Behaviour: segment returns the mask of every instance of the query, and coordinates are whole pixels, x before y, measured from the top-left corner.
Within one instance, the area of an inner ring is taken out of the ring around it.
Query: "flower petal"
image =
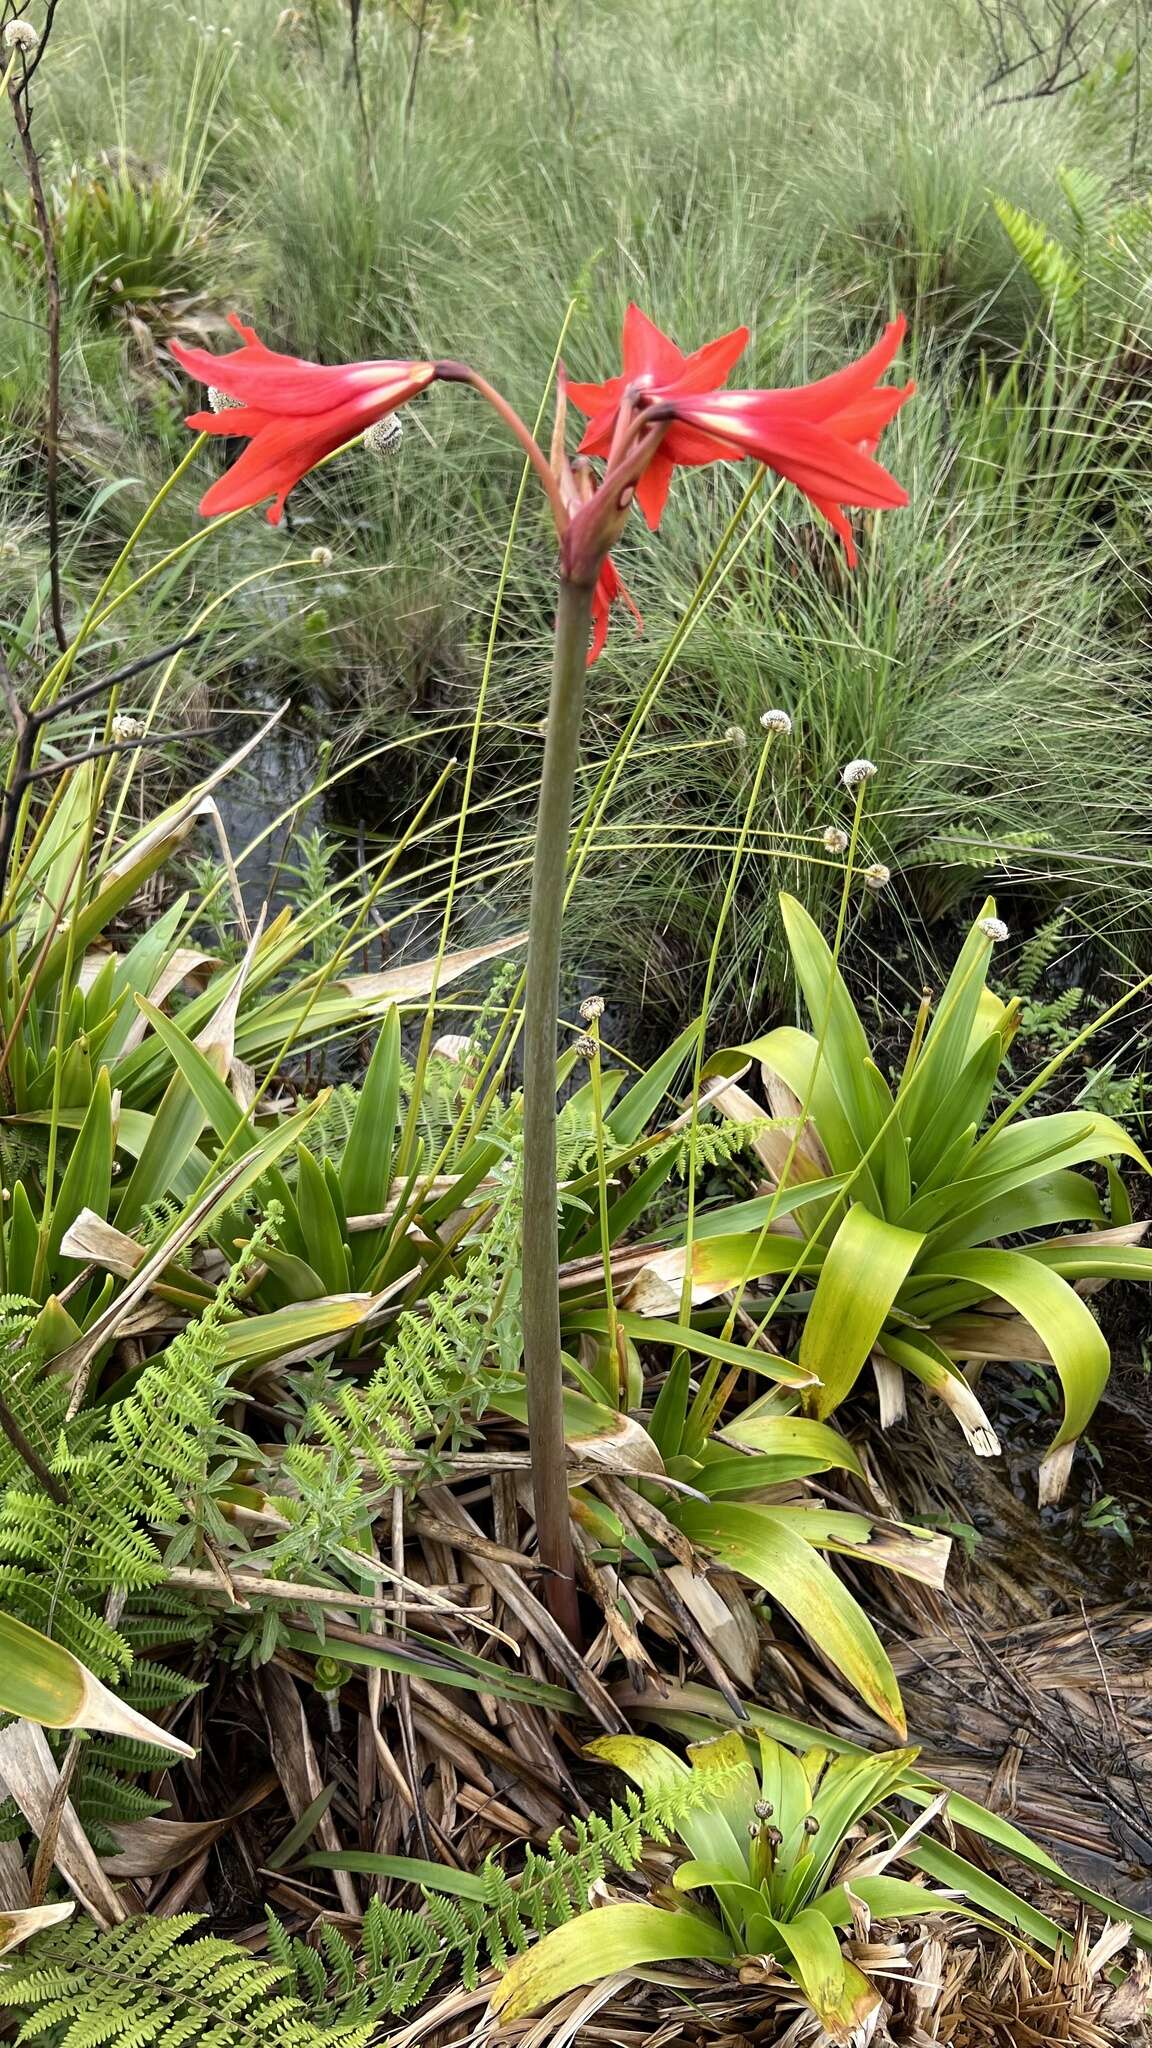
[[[675,381],[685,367],[686,360],[680,348],[652,322],[634,302],[630,302],[624,316],[622,335],[622,360],[625,383],[641,381],[661,386]]]

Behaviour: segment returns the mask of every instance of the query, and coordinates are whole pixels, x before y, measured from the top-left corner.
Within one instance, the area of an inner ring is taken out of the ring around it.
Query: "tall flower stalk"
[[[559,1302],[556,1069],[561,952],[567,869],[587,669],[603,652],[613,608],[622,601],[640,619],[610,557],[636,502],[651,527],[657,528],[676,469],[747,459],[796,485],[839,535],[850,563],[856,558],[848,508],[901,506],[907,494],[873,457],[880,434],[914,388],[880,384],[901,342],[905,323],[894,320],[866,356],[812,385],[776,391],[719,389],[748,340],[742,327],[686,356],[634,306],[624,323],[622,372],[599,384],[569,385],[559,369],[556,426],[549,458],[506,399],[476,369],[457,361],[380,361],[328,367],[275,353],[234,317],[242,346],[228,355],[174,346],[177,361],[231,403],[222,425],[214,411],[192,413],[189,426],[249,441],[240,461],[207,492],[201,510],[227,513],[272,498],[268,519],[278,522],[289,490],[331,454],[436,382],[469,385],[496,413],[524,451],[549,503],[557,532],[560,570],[548,715],[534,845],[524,1012],[523,1095],[524,1137],[523,1342],[534,1505],[548,1606],[571,1640],[580,1642],[580,1626],[568,1505]],[[565,448],[568,396],[589,421],[579,452],[571,460]]]

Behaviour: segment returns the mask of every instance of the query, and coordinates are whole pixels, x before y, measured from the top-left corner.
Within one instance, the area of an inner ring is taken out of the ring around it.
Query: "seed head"
[[[404,430],[403,423],[397,414],[390,414],[370,427],[364,437],[364,449],[379,460],[387,457],[395,452],[403,438]]]
[[[596,1055],[598,1049],[596,1041],[588,1036],[582,1035],[575,1040],[574,1049],[578,1057],[587,1060],[593,1059]]]
[[[847,850],[849,843],[849,835],[842,828],[835,826],[828,826],[823,835],[823,844],[826,850],[834,854],[842,854]]]
[[[862,757],[848,761],[841,773],[841,780],[847,788],[854,789],[861,783],[875,776],[877,772],[876,765],[867,758]]]
[[[884,863],[876,862],[864,872],[865,885],[872,890],[877,892],[883,889],[889,882],[891,878],[891,871]]]
[[[726,743],[741,749],[747,745],[747,734],[744,728],[738,725],[732,725],[726,728],[723,736]]]
[[[329,569],[333,563],[333,553],[327,546],[319,545],[311,549],[310,560],[313,565],[324,570]]]
[[[759,721],[762,729],[767,732],[787,736],[792,732],[792,720],[787,712],[779,708],[772,708],[762,713]]]
[[[40,36],[31,23],[21,19],[15,19],[6,24],[3,30],[2,39],[4,48],[10,51],[19,49],[30,55],[39,47]]]
[[[208,402],[212,411],[217,414],[230,409],[241,409],[244,402],[224,392],[217,387],[209,385],[207,391]]]
[[[591,995],[581,1003],[579,1013],[584,1022],[591,1022],[601,1017],[605,1009],[605,999],[598,995]]]
[[[118,712],[113,715],[111,723],[111,736],[115,742],[124,742],[143,737],[145,730],[144,723],[134,715]]]
[[[994,943],[1001,942],[1009,936],[1009,929],[1006,923],[997,917],[989,916],[978,921],[978,928]]]

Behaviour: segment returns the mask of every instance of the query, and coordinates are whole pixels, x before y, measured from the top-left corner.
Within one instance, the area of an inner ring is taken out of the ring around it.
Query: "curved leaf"
[[[1060,1429],[1049,1447],[1049,1453],[1074,1443],[1088,1423],[1109,1376],[1110,1358],[1108,1344],[1086,1305],[1058,1273],[1020,1252],[983,1249],[962,1253],[942,1254],[926,1263],[921,1272],[926,1279],[936,1275],[970,1284],[969,1302],[994,1295],[1008,1302],[1034,1329],[1049,1352],[1063,1388],[1065,1415]]]
[[[882,1220],[857,1203],[844,1217],[828,1250],[803,1331],[799,1349],[799,1364],[821,1382],[806,1399],[818,1419],[826,1418],[848,1394],[869,1355],[923,1242],[921,1235]]]
[[[823,1558],[792,1528],[778,1522],[771,1509],[760,1505],[685,1501],[675,1506],[675,1521],[689,1540],[764,1588],[883,1719],[903,1737],[907,1728],[899,1690],[888,1656],[866,1615]]]

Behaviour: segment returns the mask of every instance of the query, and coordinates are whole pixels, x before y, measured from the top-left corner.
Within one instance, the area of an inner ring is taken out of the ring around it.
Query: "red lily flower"
[[[172,342],[170,351],[190,375],[236,402],[225,410],[197,412],[187,417],[187,426],[212,434],[247,437],[250,443],[235,464],[204,495],[199,508],[206,516],[236,510],[273,496],[268,522],[279,524],[288,492],[318,462],[426,388],[435,377],[431,362],[384,360],[325,366],[270,350],[232,313],[228,319],[244,342],[239,349],[222,355]]]
[[[856,565],[856,548],[844,507],[896,508],[908,504],[907,491],[871,456],[883,430],[915,390],[913,381],[901,387],[878,384],[903,340],[907,322],[902,315],[888,324],[880,340],[853,364],[809,385],[780,390],[716,391],[700,395],[656,393],[648,416],[675,420],[678,443],[684,439],[688,460],[704,461],[725,453],[730,459],[750,458],[767,465],[799,488],[843,540],[848,566]]]
[[[727,375],[748,342],[749,330],[742,326],[686,356],[633,302],[624,315],[622,338],[623,374],[599,384],[569,384],[568,396],[591,419],[580,445],[581,454],[608,456],[623,406],[630,400],[638,404],[712,391]],[[729,449],[695,453],[689,437],[673,424],[636,486],[636,499],[651,529],[656,529],[663,511],[674,468],[730,458]]]
[[[742,328],[687,357],[633,305],[624,317],[623,374],[600,385],[571,385],[570,397],[592,419],[580,447],[588,454],[608,454],[627,415],[668,423],[666,434],[637,486],[636,497],[651,527],[659,522],[673,469],[724,460],[756,459],[797,485],[842,539],[849,566],[856,564],[856,548],[844,506],[895,507],[908,503],[904,489],[871,457],[883,430],[916,386],[884,386],[878,382],[899,348],[907,326],[903,315],[889,324],[880,341],[858,361],[810,385],[781,390],[735,391],[713,388],[709,380],[726,373],[748,337]]]

